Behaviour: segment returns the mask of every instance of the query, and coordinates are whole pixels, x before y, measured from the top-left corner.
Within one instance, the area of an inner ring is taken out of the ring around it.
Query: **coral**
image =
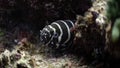
[[[105,56],[106,56],[104,48],[106,47],[106,27],[108,24],[108,20],[106,16],[107,2],[107,0],[94,0],[93,3],[92,7],[87,10],[89,11],[85,12],[84,16],[78,15],[76,23],[76,29],[75,27],[76,31],[75,30],[76,35],[74,36],[76,36],[74,40],[75,41],[74,43],[76,44],[74,44],[76,48],[74,49],[77,51],[74,51],[78,54],[82,54],[84,58],[88,58],[86,59],[87,61],[94,60],[92,61],[91,61],[91,65],[95,66],[96,68],[98,64],[98,67],[100,63],[100,66],[103,66],[104,62],[105,63],[103,60],[102,65],[99,61],[106,59]],[[102,68],[103,68],[103,67],[99,67]]]
[[[63,57],[58,57],[58,58],[51,54],[52,53],[47,52],[48,50],[48,48],[44,48],[47,50],[43,51],[42,52],[41,47],[38,48],[37,46],[36,49],[30,48],[29,48],[26,50],[21,50],[21,47],[26,49],[26,47],[25,47],[21,45],[21,46],[19,46],[15,47],[15,49],[11,51],[7,50],[7,49],[3,52],[0,54],[0,67],[5,67],[10,68],[8,67],[17,68],[56,68],[71,67],[75,67],[75,68],[79,67],[76,63],[78,62],[73,58],[77,58],[75,56],[67,55],[61,56]],[[32,54],[31,52],[32,49]]]

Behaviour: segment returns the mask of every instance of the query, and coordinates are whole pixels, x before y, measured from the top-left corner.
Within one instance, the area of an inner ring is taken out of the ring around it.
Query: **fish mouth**
[[[44,45],[45,42],[43,38],[41,36],[40,39],[40,43],[43,43]]]

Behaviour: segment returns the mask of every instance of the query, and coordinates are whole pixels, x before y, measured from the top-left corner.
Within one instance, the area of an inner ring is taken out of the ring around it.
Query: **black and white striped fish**
[[[62,45],[60,46],[64,45],[67,45],[72,42],[72,41],[74,37],[74,33],[70,31],[71,28],[75,26],[74,25],[75,21],[67,20],[60,20],[56,21],[52,23],[51,24],[46,26],[41,30],[40,31],[40,41],[45,44],[48,45]]]

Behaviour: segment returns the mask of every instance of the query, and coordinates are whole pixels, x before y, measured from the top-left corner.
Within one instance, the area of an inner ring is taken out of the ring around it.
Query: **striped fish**
[[[46,26],[41,30],[40,31],[40,41],[45,44],[48,45],[68,45],[71,41],[72,43],[72,41],[74,37],[73,33],[74,35],[74,33],[69,30],[73,27],[74,27],[74,25],[75,21],[67,20],[60,20],[56,21],[52,23],[51,24]]]

